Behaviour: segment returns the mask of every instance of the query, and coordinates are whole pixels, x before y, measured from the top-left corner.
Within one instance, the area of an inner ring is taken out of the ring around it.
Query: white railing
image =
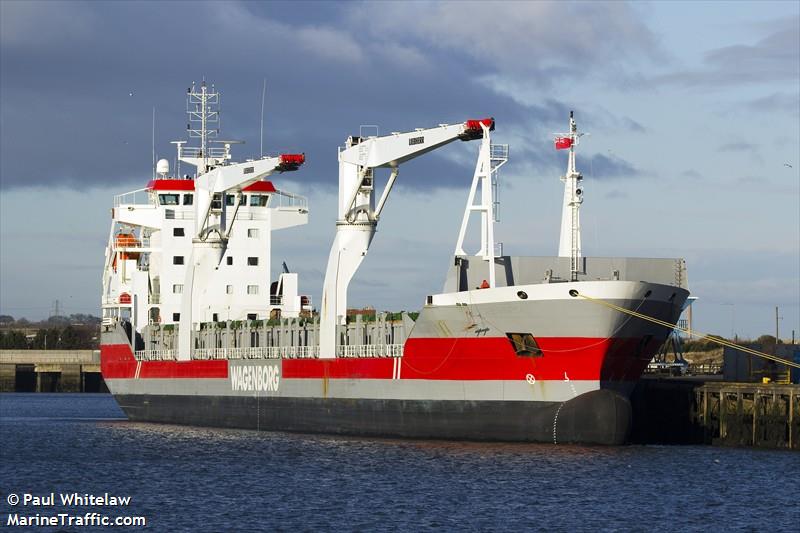
[[[508,144],[490,144],[490,159],[501,161],[505,162],[508,158],[509,146]]]
[[[403,352],[403,344],[384,344],[380,345],[346,345],[337,347],[337,357],[354,358],[395,357],[401,357]]]
[[[128,251],[135,252],[141,248],[150,248],[150,237],[145,237],[139,238],[134,236],[126,238],[124,244],[119,244],[117,239],[115,238],[113,242],[113,247],[114,251]]]
[[[254,359],[292,359],[319,358],[319,345],[309,346],[257,347],[235,348],[202,348],[193,350],[193,360],[231,360]],[[339,346],[337,350],[337,356],[343,358],[366,358],[389,357],[397,358],[402,357],[403,349],[403,344],[385,344],[381,345],[361,345]],[[135,352],[135,358],[140,361],[160,361],[175,360],[176,350],[144,350]]]
[[[199,158],[203,157],[202,151],[202,147],[190,147],[180,146],[179,157],[184,158]],[[225,147],[207,147],[206,153],[206,157],[216,159],[226,159],[229,152]]]
[[[271,195],[269,207],[276,208],[308,209],[308,202],[307,198],[301,195],[291,193],[279,190],[275,190],[277,191]]]
[[[163,350],[142,350],[134,352],[134,356],[137,361],[172,361],[176,360],[176,350],[170,349],[165,349]]]
[[[117,307],[121,306],[124,307],[128,307],[132,306],[132,303],[121,303],[119,299],[119,295],[111,297],[103,297],[101,300],[101,307]]]
[[[271,359],[294,358],[317,358],[319,354],[319,346],[286,346],[284,347],[259,347],[237,348],[215,348],[195,349],[193,353],[193,359]]]
[[[155,198],[147,188],[143,188],[114,196],[114,207],[118,207],[122,205],[149,205],[156,206]]]

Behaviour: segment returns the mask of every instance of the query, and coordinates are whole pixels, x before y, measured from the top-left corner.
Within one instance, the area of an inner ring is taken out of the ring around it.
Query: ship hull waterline
[[[534,313],[513,312],[510,304],[472,304],[467,312],[463,305],[424,307],[399,357],[283,358],[137,361],[121,326],[104,331],[101,352],[103,376],[118,402],[131,421],[247,429],[375,437],[522,442],[571,443],[615,445],[626,443],[633,422],[628,397],[641,373],[670,333],[668,329],[566,296],[557,300],[524,302]],[[625,295],[612,301],[674,324],[688,292],[679,288],[658,284],[615,282],[615,293]],[[504,332],[551,332],[536,338],[542,353],[537,356],[521,356]]]
[[[627,398],[612,390],[596,390],[578,396],[565,402],[421,400],[290,398],[218,396],[128,395],[116,396],[117,401],[131,421],[195,426],[356,436],[479,441],[572,443],[618,445],[625,443],[631,427],[631,407]]]

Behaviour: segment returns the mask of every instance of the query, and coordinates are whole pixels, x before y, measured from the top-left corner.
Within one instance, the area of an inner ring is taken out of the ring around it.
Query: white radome
[[[165,175],[169,174],[169,161],[166,159],[159,159],[156,165],[156,170],[157,174]]]

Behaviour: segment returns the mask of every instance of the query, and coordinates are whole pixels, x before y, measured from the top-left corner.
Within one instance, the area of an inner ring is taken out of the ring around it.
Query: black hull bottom
[[[153,422],[200,426],[361,436],[486,441],[512,441],[617,445],[626,442],[631,426],[631,407],[627,398],[608,390],[598,390],[580,395],[566,402],[470,401],[338,399],[215,396],[119,395],[116,399],[131,421]]]

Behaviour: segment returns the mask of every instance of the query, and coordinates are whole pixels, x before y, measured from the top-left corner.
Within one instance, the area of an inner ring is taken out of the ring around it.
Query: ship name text
[[[231,365],[230,370],[230,376],[231,386],[233,391],[253,391],[278,392],[280,381],[280,371],[278,365]]]

